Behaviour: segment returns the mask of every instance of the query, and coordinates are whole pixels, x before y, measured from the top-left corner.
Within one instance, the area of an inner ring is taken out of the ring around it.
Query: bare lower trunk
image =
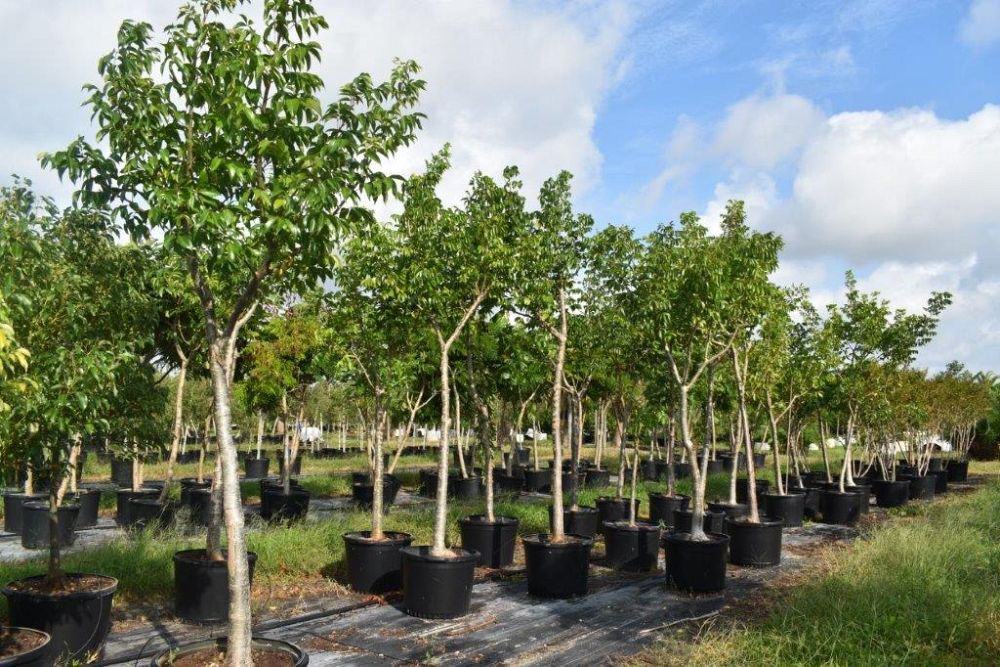
[[[216,340],[212,347],[211,370],[215,400],[215,421],[217,437],[219,465],[221,471],[227,542],[229,591],[230,596],[229,613],[229,629],[227,657],[231,667],[248,667],[252,666],[251,649],[251,619],[248,559],[245,542],[243,510],[241,500],[238,475],[237,454],[232,437],[230,405],[230,368],[225,364],[231,357],[229,339]]]
[[[220,561],[224,560],[221,543],[221,534],[223,523],[223,478],[221,472],[222,459],[217,454],[210,495],[209,522],[206,539],[206,550],[211,560]]]
[[[676,427],[675,418],[672,413],[669,420],[667,435],[667,493],[670,497],[676,495],[676,479],[674,458],[675,456],[676,432],[675,427]]]
[[[183,429],[183,401],[187,368],[187,358],[181,354],[181,361],[178,375],[174,409],[174,421],[171,445],[165,477],[164,485],[159,497],[161,503],[166,502],[173,476]]]
[[[704,477],[699,466],[691,433],[688,400],[688,387],[681,385],[679,403],[681,436],[684,448],[691,463],[692,490],[691,508],[692,506],[691,541],[705,541],[709,539],[704,531],[705,494]]]
[[[614,445],[618,452],[619,458],[618,472],[616,486],[616,497],[619,498],[623,497],[624,491],[624,483],[626,466],[625,451],[625,426],[622,418],[619,413],[616,417],[616,423],[614,439]]]
[[[383,524],[383,512],[384,502],[383,498],[384,478],[382,448],[383,444],[382,429],[376,428],[373,442],[374,454],[374,461],[372,479],[373,486],[372,507],[372,520],[371,539],[380,540],[384,539]],[[384,418],[385,412],[381,390],[375,390],[375,420],[379,425]]]
[[[59,486],[60,464],[57,451],[51,460],[50,473],[51,480],[48,501],[49,553],[47,577],[50,582],[55,582],[62,577],[61,558],[58,525],[58,510],[60,503],[58,490]]]
[[[262,411],[258,411],[258,419],[256,445],[256,457],[258,460],[262,458],[262,446],[264,430],[264,416]]]
[[[635,509],[637,488],[637,480],[639,475],[639,471],[638,467],[640,462],[639,448],[637,446],[633,457],[632,474],[630,493],[630,499],[628,511],[628,520],[631,527],[636,527],[636,513]]]
[[[554,458],[552,478],[553,513],[551,542],[558,543],[565,540],[564,527],[564,509],[562,489],[562,441],[560,416],[562,397],[562,385],[567,343],[567,316],[564,292],[561,288],[559,296],[560,314],[560,332],[552,388],[552,423]]]
[[[449,431],[451,426],[450,403],[451,392],[449,378],[449,354],[447,345],[441,340],[440,374],[441,388],[441,438],[439,448],[438,475],[438,484],[436,498],[434,534],[432,553],[439,556],[446,556],[450,554],[446,547],[445,541],[447,526],[447,502]]]

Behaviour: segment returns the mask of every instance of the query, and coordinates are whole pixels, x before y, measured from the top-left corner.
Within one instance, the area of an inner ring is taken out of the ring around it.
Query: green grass
[[[688,636],[668,639],[639,659],[654,664],[742,665],[944,665],[1000,663],[1000,503],[1000,483],[993,482],[982,491],[913,508],[868,538],[827,556],[823,575],[806,577],[789,593],[775,596],[772,612],[759,623],[746,628],[707,633],[694,645]]]

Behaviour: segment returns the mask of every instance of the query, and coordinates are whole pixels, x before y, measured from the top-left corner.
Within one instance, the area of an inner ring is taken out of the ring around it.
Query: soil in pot
[[[952,459],[947,462],[945,468],[948,473],[948,482],[959,483],[966,482],[968,477],[968,460],[958,459]]]
[[[600,524],[615,522],[628,519],[628,505],[629,499],[625,498],[603,497],[599,497],[596,501],[596,506],[598,510]],[[641,499],[635,498],[635,516],[638,517],[641,503]]]
[[[758,523],[753,523],[744,518],[726,520],[727,533],[730,537],[729,552],[729,562],[736,565],[754,567],[774,566],[780,564],[783,525],[781,520],[763,519]]]
[[[549,534],[526,535],[523,540],[529,594],[539,597],[562,599],[586,595],[588,587],[589,561],[593,540],[589,538],[566,534],[564,541],[557,543],[552,542]]]
[[[660,524],[668,528],[672,528],[674,524],[674,510],[679,509],[687,509],[690,501],[690,497],[685,495],[680,494],[671,496],[663,493],[650,492],[648,495],[649,505],[649,523]]]
[[[581,506],[574,510],[564,505],[564,533],[589,538],[593,538],[597,533],[599,525],[599,512],[595,507]],[[554,508],[550,505],[548,509],[550,529],[553,530],[553,516]]]
[[[908,480],[887,481],[885,480],[873,480],[871,489],[875,496],[876,503],[880,508],[898,507],[906,504],[909,498],[909,494],[910,484]]]
[[[584,486],[588,488],[603,488],[610,485],[610,472],[606,470],[598,470],[592,468],[587,470],[585,479],[584,480]]]
[[[489,522],[484,515],[473,515],[460,520],[460,529],[463,549],[479,553],[478,566],[490,568],[500,568],[510,566],[513,561],[519,522],[517,518],[497,516],[495,522]]]
[[[749,478],[737,478],[736,495],[738,503],[747,504],[749,496]],[[768,491],[770,486],[770,481],[761,479],[756,479],[756,492],[758,496],[762,495]]]
[[[83,662],[86,657],[100,653],[110,630],[112,600],[118,584],[117,579],[94,574],[66,573],[58,588],[53,589],[42,575],[21,579],[10,583],[2,590],[8,601],[8,616],[12,626],[32,628],[49,634],[51,638],[50,655],[63,656]]]
[[[228,569],[226,560],[211,560],[204,549],[178,551],[173,555],[175,588],[175,613],[183,620],[196,623],[216,623],[228,620],[229,607]],[[257,555],[253,552],[247,552],[250,582],[252,582]]]
[[[382,540],[372,540],[370,531],[344,533],[347,582],[352,589],[359,592],[380,594],[402,589],[402,570],[400,549],[411,546],[412,536],[406,533],[386,531]]]
[[[710,511],[715,512],[722,512],[725,516],[722,532],[727,532],[725,519],[736,519],[744,517],[749,513],[749,506],[745,504],[739,503],[732,504],[727,502],[719,501],[712,501],[707,504]]]
[[[725,517],[724,512],[714,511],[706,508],[703,515],[703,530],[707,533],[723,533]],[[679,509],[674,511],[674,519],[673,532],[690,532],[692,524],[693,511],[690,509]]]
[[[820,494],[820,512],[824,523],[842,525],[854,525],[860,516],[860,505],[861,499],[860,494],[853,492],[842,493],[836,490],[823,490]]]
[[[269,464],[269,459],[265,457],[260,459],[253,458],[249,458],[244,461],[244,465],[245,477],[249,479],[255,479],[266,478],[268,474]]]
[[[133,522],[131,515],[131,500],[135,498],[155,498],[159,495],[160,491],[152,488],[143,488],[135,491],[128,489],[121,489],[117,491],[116,523],[122,527],[130,527]]]
[[[0,667],[47,667],[54,663],[55,657],[49,655],[51,639],[46,633],[28,628],[8,628],[0,627]]]
[[[76,493],[69,496],[80,507],[76,522],[76,530],[90,528],[96,526],[98,521],[100,501],[101,493],[99,489],[92,488],[80,487]]]
[[[666,582],[683,591],[698,593],[718,592],[725,589],[729,536],[721,533],[708,533],[708,540],[700,541],[692,540],[690,534],[686,532],[666,534],[663,539],[666,559]]]
[[[632,527],[627,521],[605,523],[603,527],[605,542],[605,562],[608,567],[619,570],[631,572],[649,572],[657,568],[661,532],[660,525],[638,522]]]
[[[22,508],[22,520],[21,543],[25,549],[48,549],[50,545],[49,501],[32,501],[24,504]],[[76,504],[69,504],[65,503],[58,508],[57,515],[57,523],[58,539],[60,547],[68,547],[74,544],[76,536],[75,529],[80,506]]]
[[[805,509],[807,498],[807,492],[794,492],[789,488],[790,493],[782,495],[774,493],[766,493],[762,495],[765,514],[773,519],[780,520],[785,527],[796,527],[802,525],[805,514]]]
[[[310,497],[310,492],[300,488],[292,488],[290,494],[285,494],[283,488],[266,488],[263,493],[262,500],[267,499],[261,505],[261,517],[269,521],[284,522],[289,523],[304,520],[308,512]]]
[[[46,499],[47,495],[42,493],[26,494],[16,492],[4,494],[4,530],[9,533],[20,534],[22,528],[23,504],[29,501],[34,501]]]
[[[150,663],[150,667],[226,667],[226,658],[227,638],[223,637],[184,645],[176,648],[167,649],[155,656]],[[253,637],[251,645],[251,658],[255,667],[306,667],[309,663],[309,655],[296,645],[280,640]]]
[[[462,549],[453,548],[447,556],[432,555],[430,546],[410,547],[401,548],[404,609],[408,614],[421,618],[436,619],[456,618],[467,614],[470,606],[474,574],[479,554]]]

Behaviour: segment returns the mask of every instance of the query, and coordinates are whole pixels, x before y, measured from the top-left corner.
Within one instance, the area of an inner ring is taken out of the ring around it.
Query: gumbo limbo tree
[[[113,220],[136,239],[162,235],[162,245],[183,263],[201,306],[208,360],[214,394],[215,420],[224,494],[231,602],[228,659],[231,665],[251,665],[248,567],[237,473],[237,453],[232,439],[230,402],[235,346],[239,331],[259,300],[277,286],[297,292],[331,276],[330,259],[338,237],[372,218],[364,201],[392,196],[401,180],[380,171],[380,162],[413,139],[423,116],[411,111],[423,87],[413,62],[398,62],[386,82],[376,83],[365,73],[342,86],[331,102],[323,104],[324,81],[312,71],[321,56],[315,36],[328,25],[308,0],[265,0],[258,23],[238,12],[245,3],[234,0],[203,0],[182,5],[175,21],[162,29],[163,43],[153,44],[156,32],[150,24],[125,20],[118,32],[117,47],[98,62],[99,83],[86,86],[88,105],[97,128],[95,144],[80,137],[65,150],[44,157],[44,162],[77,183],[76,201],[108,209]]]

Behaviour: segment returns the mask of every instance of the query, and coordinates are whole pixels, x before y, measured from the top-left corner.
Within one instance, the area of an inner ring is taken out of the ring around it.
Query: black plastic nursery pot
[[[589,559],[593,542],[592,538],[570,534],[566,534],[563,541],[556,543],[552,542],[550,534],[526,535],[522,540],[525,552],[525,560],[529,594],[537,597],[563,599],[586,595],[588,590]]]
[[[873,480],[871,484],[872,492],[874,493],[877,506],[882,508],[897,507],[905,505],[909,498],[909,494],[910,484],[908,480],[886,481],[888,480]]]
[[[351,474],[352,484],[372,484],[372,476],[370,472],[352,472]]]
[[[598,470],[594,468],[589,468],[586,473],[586,476],[584,482],[584,486],[588,488],[602,488],[610,485],[610,471],[606,470]]]
[[[551,486],[551,470],[538,470],[528,469],[524,471],[524,478],[525,490],[529,492],[542,493],[548,491]]]
[[[189,659],[194,659],[204,664],[222,664],[217,662],[210,662],[225,654],[228,642],[226,636],[187,644],[174,648],[167,649],[157,654],[149,663],[149,667],[169,667],[182,658]],[[290,660],[293,667],[307,667],[309,663],[309,656],[304,650],[293,644],[281,640],[253,637],[251,643],[251,651],[255,654],[278,654],[285,661],[277,664],[284,664]]]
[[[935,476],[935,495],[943,494],[948,492],[948,471],[944,469],[932,471],[928,474]]]
[[[42,592],[45,575],[39,575],[11,582],[2,591],[8,602],[8,615],[11,626],[32,628],[49,634],[51,638],[49,657],[57,656],[84,662],[92,656],[100,655],[111,626],[111,608],[118,581],[114,578],[96,574],[66,573],[66,577],[73,583],[76,590],[69,592]]]
[[[282,493],[284,486],[279,478],[266,478],[259,480],[259,484],[260,512],[261,516],[266,518],[271,515],[270,504],[270,497],[265,493],[269,490],[276,490]],[[301,490],[301,486],[297,479],[289,479],[289,485],[292,490]]]
[[[714,460],[710,459],[707,463],[707,472],[709,475],[721,473],[727,470],[726,464],[723,460],[719,459]]]
[[[683,591],[695,593],[709,593],[723,591],[726,585],[727,556],[730,539],[728,535],[712,532],[707,535],[707,540],[699,541],[693,540],[688,532],[666,534],[663,539],[666,559],[666,582]]]
[[[190,494],[195,490],[210,490],[212,482],[207,480],[199,481],[194,478],[185,478],[180,480],[180,501],[182,505],[190,505]]]
[[[293,462],[291,466],[291,471],[292,475],[300,475],[302,467],[302,457],[298,456]],[[285,466],[283,457],[279,461],[279,475],[283,475]]]
[[[578,506],[575,510],[564,505],[563,517],[565,533],[591,538],[596,535],[599,525],[599,512],[596,508],[587,506]],[[553,522],[554,507],[550,505],[548,509],[550,529],[553,529],[552,520]]]
[[[311,495],[309,491],[299,488],[292,488],[290,494],[285,494],[283,488],[266,488],[262,498],[266,498],[267,514],[263,513],[266,504],[262,503],[261,516],[268,521],[293,522],[304,520],[307,514]]]
[[[650,492],[648,495],[649,509],[649,523],[662,524],[669,528],[673,528],[674,516],[674,510],[679,509],[687,509],[691,497],[679,494],[673,496],[663,493]]]
[[[47,498],[46,494],[39,493],[29,494],[15,492],[13,493],[5,493],[3,497],[4,507],[4,531],[9,533],[20,534],[22,527],[23,505],[26,502],[39,500]]]
[[[22,519],[21,542],[23,548],[30,549],[47,549],[50,545],[49,502],[40,500],[27,502],[22,506]],[[57,509],[57,527],[58,539],[60,547],[68,547],[75,543],[76,536],[75,530],[77,518],[80,508],[78,504],[69,504],[65,503]]]
[[[669,466],[669,462],[665,460],[656,460],[655,463],[656,475],[656,479],[661,481],[666,479],[667,474]]]
[[[599,524],[628,520],[629,506],[628,508],[629,498],[602,497],[596,499],[596,504],[599,514]],[[638,517],[641,503],[641,499],[637,498],[634,500],[635,506],[635,516]]]
[[[211,560],[204,549],[178,551],[173,555],[175,587],[175,614],[185,621],[195,623],[216,623],[228,620],[229,608],[228,566],[226,560]],[[254,552],[247,552],[250,583],[252,582],[257,556]]]
[[[753,457],[755,469],[759,469],[763,468],[766,464],[767,453],[754,453]]]
[[[842,493],[837,490],[823,490],[820,494],[820,511],[823,522],[830,524],[845,525],[853,525],[859,520],[861,498],[860,494],[855,492],[848,492]]]
[[[411,546],[400,549],[402,558],[403,604],[407,614],[421,618],[436,619],[456,618],[467,614],[470,606],[474,573],[479,554],[464,549],[452,548],[446,556],[434,555],[430,546]]]
[[[807,492],[794,492],[789,488],[789,493],[782,495],[775,493],[766,493],[762,495],[764,512],[769,517],[781,521],[783,526],[788,527],[801,526],[805,515]]]
[[[603,524],[605,543],[605,564],[613,569],[630,572],[647,572],[657,569],[661,530],[659,524],[642,523],[638,522],[632,527],[625,521]]]
[[[646,481],[651,481],[656,480],[657,476],[656,465],[655,461],[649,460],[640,463],[640,479]]]
[[[244,464],[245,477],[249,479],[255,479],[266,478],[268,474],[269,464],[269,459],[265,457],[260,459],[254,458],[245,459]]]
[[[960,459],[951,459],[947,461],[945,468],[947,470],[949,482],[957,483],[966,482],[968,478],[968,468],[969,464],[968,460]]]
[[[77,492],[70,496],[75,503],[79,505],[79,512],[77,516],[76,525],[77,530],[88,528],[96,526],[98,521],[101,491],[95,488],[80,487]]]
[[[856,483],[853,485],[849,485],[845,486],[845,490],[849,492],[855,492],[859,494],[859,512],[863,515],[868,513],[870,508],[870,502],[871,488],[869,484],[862,484],[856,479]]]
[[[783,524],[781,520],[762,518],[759,523],[754,523],[745,518],[726,520],[727,533],[730,537],[729,550],[729,562],[736,565],[752,567],[763,567],[779,565],[781,556],[782,534]]]
[[[48,667],[54,663],[55,656],[50,656],[51,646],[51,638],[48,634],[35,629],[14,627],[10,628],[0,627],[0,667]]]
[[[135,491],[128,489],[121,489],[117,491],[116,523],[120,526],[126,528],[131,526],[133,522],[131,514],[131,501],[136,498],[155,498],[159,495],[160,491],[153,488],[143,488]]]
[[[370,483],[356,483],[352,485],[352,497],[356,505],[363,509],[371,509],[373,504],[374,490],[374,485]],[[387,511],[395,502],[396,497],[401,485],[396,477],[390,477],[383,480],[383,511]]]
[[[512,517],[495,517],[495,521],[491,522],[483,515],[473,515],[459,520],[462,546],[465,550],[479,553],[478,565],[489,568],[500,568],[509,566],[513,563],[519,520]]]
[[[133,483],[133,460],[122,460],[113,458],[111,461],[111,481],[121,487],[131,487]]]
[[[732,504],[727,502],[717,501],[706,503],[709,510],[713,512],[720,512],[724,514],[725,518],[723,522],[723,528],[721,532],[727,532],[725,519],[736,519],[744,517],[749,513],[749,505],[738,503]]]
[[[189,522],[194,525],[208,526],[210,520],[211,504],[211,489],[193,488],[188,490],[186,496],[181,502],[189,508]]]
[[[494,480],[498,492],[508,494],[518,493],[524,488],[524,476],[508,475],[505,473],[494,473]]]
[[[732,470],[732,462],[735,456],[737,463],[738,470],[745,470],[745,455],[741,452],[735,455],[731,453],[717,453],[716,458],[722,462],[724,471],[728,472]]]
[[[402,589],[402,564],[401,549],[409,547],[413,538],[409,533],[385,531],[383,540],[371,540],[371,531],[358,531],[344,534],[347,581],[351,588],[359,592],[381,594]]]
[[[525,448],[520,448],[515,450],[516,457],[515,459],[515,463],[525,466],[529,464],[531,452]]]
[[[928,472],[935,472],[944,470],[945,461],[942,458],[932,457],[928,462]]]
[[[471,476],[463,479],[460,475],[449,475],[448,482],[448,490],[449,496],[457,500],[475,500],[480,498],[482,493],[482,478],[478,476]]]
[[[722,534],[724,529],[725,513],[718,511],[713,511],[706,508],[703,514],[703,530],[707,533],[717,533]],[[691,531],[693,516],[693,510],[689,509],[676,509],[674,513],[673,531],[686,533]]]
[[[790,493],[800,493],[805,496],[804,505],[804,516],[811,519],[816,519],[820,513],[820,489],[810,486],[799,486],[791,485],[786,489]]]
[[[934,498],[935,493],[936,477],[932,475],[915,475],[910,478],[910,500],[930,500]]]
[[[149,498],[142,497],[130,499],[129,514],[131,522],[130,528],[137,530],[142,530],[148,527],[159,529],[165,528],[173,522],[175,511],[174,504],[170,502],[160,503],[158,497]]]
[[[736,491],[737,502],[744,504],[748,503],[749,491],[749,478],[737,478]],[[756,494],[759,496],[767,492],[770,487],[770,480],[756,479]]]
[[[691,475],[691,463],[679,463],[675,463],[675,478],[680,479],[689,478]]]

